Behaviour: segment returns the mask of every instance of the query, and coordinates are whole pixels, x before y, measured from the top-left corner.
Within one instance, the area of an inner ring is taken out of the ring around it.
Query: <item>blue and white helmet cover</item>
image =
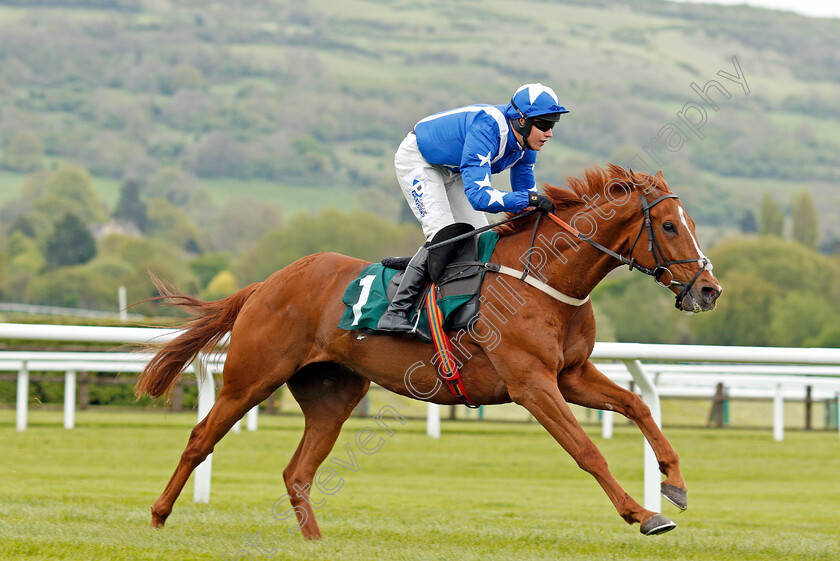
[[[509,103],[506,109],[506,115],[512,119],[517,119],[523,116],[528,118],[543,115],[555,113],[568,113],[569,111],[564,107],[560,105],[557,95],[551,88],[540,83],[522,85],[512,96],[512,103]]]

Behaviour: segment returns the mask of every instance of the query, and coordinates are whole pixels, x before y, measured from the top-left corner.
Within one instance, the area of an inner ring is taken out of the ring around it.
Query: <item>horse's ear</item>
[[[671,192],[664,177],[662,170],[659,170],[655,176],[656,180],[656,184],[659,188],[664,190],[665,192],[669,193]]]
[[[624,177],[628,175],[628,173],[632,173],[632,171],[628,166],[627,170],[618,165],[611,162],[607,164],[607,172],[613,177]]]

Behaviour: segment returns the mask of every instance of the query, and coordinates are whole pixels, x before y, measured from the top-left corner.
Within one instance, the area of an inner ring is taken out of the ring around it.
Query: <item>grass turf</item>
[[[211,504],[193,504],[191,479],[162,532],[148,529],[149,507],[162,491],[186,443],[195,413],[78,411],[76,430],[61,429],[61,411],[31,410],[29,430],[21,434],[14,431],[14,410],[1,410],[0,417],[0,559],[219,559],[223,558],[270,559],[539,559],[812,560],[836,558],[838,540],[840,488],[835,478],[840,449],[836,432],[787,432],[784,443],[773,442],[770,431],[665,429],[680,455],[689,487],[689,509],[682,514],[665,502],[664,513],[679,524],[674,533],[647,538],[621,520],[598,485],[537,424],[445,422],[439,442],[425,437],[423,422],[391,423],[394,433],[374,455],[361,454],[352,437],[363,427],[379,428],[371,419],[350,419],[329,458],[347,459],[345,443],[354,450],[359,471],[353,472],[332,464],[345,483],[334,495],[312,494],[323,506],[317,511],[324,539],[312,543],[284,530],[295,525],[271,517],[272,503],[284,493],[281,474],[301,435],[301,416],[260,416],[260,430],[228,436],[215,448]],[[642,501],[642,440],[638,431],[621,423],[613,440],[601,440],[597,427],[587,429],[629,494]],[[258,534],[265,553],[249,546],[245,536]]]

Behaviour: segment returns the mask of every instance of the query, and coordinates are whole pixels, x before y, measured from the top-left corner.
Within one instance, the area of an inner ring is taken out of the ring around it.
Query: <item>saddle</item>
[[[439,289],[438,300],[442,308],[452,309],[451,313],[445,314],[444,329],[448,331],[455,331],[467,328],[479,314],[480,294],[484,273],[487,269],[480,265],[481,257],[489,260],[489,255],[484,256],[480,253],[488,253],[480,242],[480,236],[473,236],[430,251],[429,262],[429,276]],[[411,257],[388,257],[381,261],[382,265],[399,271],[387,286],[386,295],[389,301],[393,298]],[[472,226],[459,223],[447,228],[456,227],[446,233],[449,238],[472,231]],[[490,235],[490,253],[495,243],[497,234],[488,232],[482,236]]]

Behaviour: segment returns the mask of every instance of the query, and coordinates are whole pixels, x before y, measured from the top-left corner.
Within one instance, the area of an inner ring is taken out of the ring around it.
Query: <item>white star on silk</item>
[[[541,93],[546,93],[557,103],[559,103],[557,98],[553,91],[549,88],[540,83],[535,84],[531,84],[528,88],[528,90],[530,101],[533,105],[534,102]]]
[[[500,204],[498,205],[504,206],[504,197],[505,193],[501,191],[494,189],[489,189],[485,192],[489,195],[490,199],[488,206],[495,204]]]
[[[476,185],[481,188],[483,189],[488,188],[491,186],[491,181],[489,175],[490,174],[486,174],[484,179],[480,181],[475,181]]]
[[[480,154],[476,154],[480,160],[479,168],[480,167],[485,165],[490,165],[491,161],[491,152],[488,151],[488,153],[485,157]]]

